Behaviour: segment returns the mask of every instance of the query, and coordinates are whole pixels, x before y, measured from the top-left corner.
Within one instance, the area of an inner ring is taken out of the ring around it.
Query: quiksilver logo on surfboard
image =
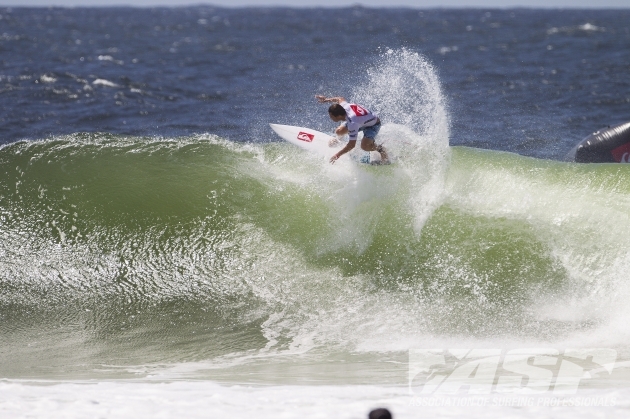
[[[315,135],[304,132],[299,132],[296,139],[307,142],[312,142],[314,138],[314,136]]]

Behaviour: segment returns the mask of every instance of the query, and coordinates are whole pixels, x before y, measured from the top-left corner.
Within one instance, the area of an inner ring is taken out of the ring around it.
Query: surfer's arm
[[[354,148],[356,144],[356,140],[350,140],[343,148],[330,158],[330,163],[333,163],[338,159],[344,154],[348,152]]]
[[[347,101],[342,97],[329,97],[331,98],[321,95],[315,95],[316,99],[321,103],[328,103],[326,102],[335,103],[339,103]]]

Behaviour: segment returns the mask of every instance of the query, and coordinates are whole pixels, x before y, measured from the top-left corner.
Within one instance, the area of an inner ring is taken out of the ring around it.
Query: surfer
[[[344,122],[334,132],[339,136],[349,134],[349,141],[341,150],[331,157],[330,162],[334,164],[335,161],[344,154],[350,151],[355,147],[359,130],[363,131],[364,135],[361,142],[361,149],[368,151],[376,151],[380,153],[381,157],[381,162],[385,164],[389,162],[387,153],[382,145],[376,145],[375,138],[381,127],[381,122],[378,116],[359,104],[348,103],[343,97],[328,97],[321,95],[315,95],[316,99],[321,103],[333,103],[328,110],[330,119],[336,122]]]

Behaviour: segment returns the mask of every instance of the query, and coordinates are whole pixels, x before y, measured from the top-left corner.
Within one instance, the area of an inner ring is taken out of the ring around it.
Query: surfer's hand
[[[334,162],[340,157],[336,154],[334,155],[330,158],[330,163],[332,164],[336,163]]]
[[[325,103],[327,98],[325,96],[321,95],[315,95],[315,97],[319,102],[320,103]]]

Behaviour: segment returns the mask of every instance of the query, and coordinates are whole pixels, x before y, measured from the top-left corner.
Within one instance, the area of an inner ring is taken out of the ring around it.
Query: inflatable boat
[[[614,163],[612,162],[626,163],[630,163],[630,122],[626,122],[618,125],[599,130],[588,136],[574,147],[567,156],[567,160],[582,163]]]

